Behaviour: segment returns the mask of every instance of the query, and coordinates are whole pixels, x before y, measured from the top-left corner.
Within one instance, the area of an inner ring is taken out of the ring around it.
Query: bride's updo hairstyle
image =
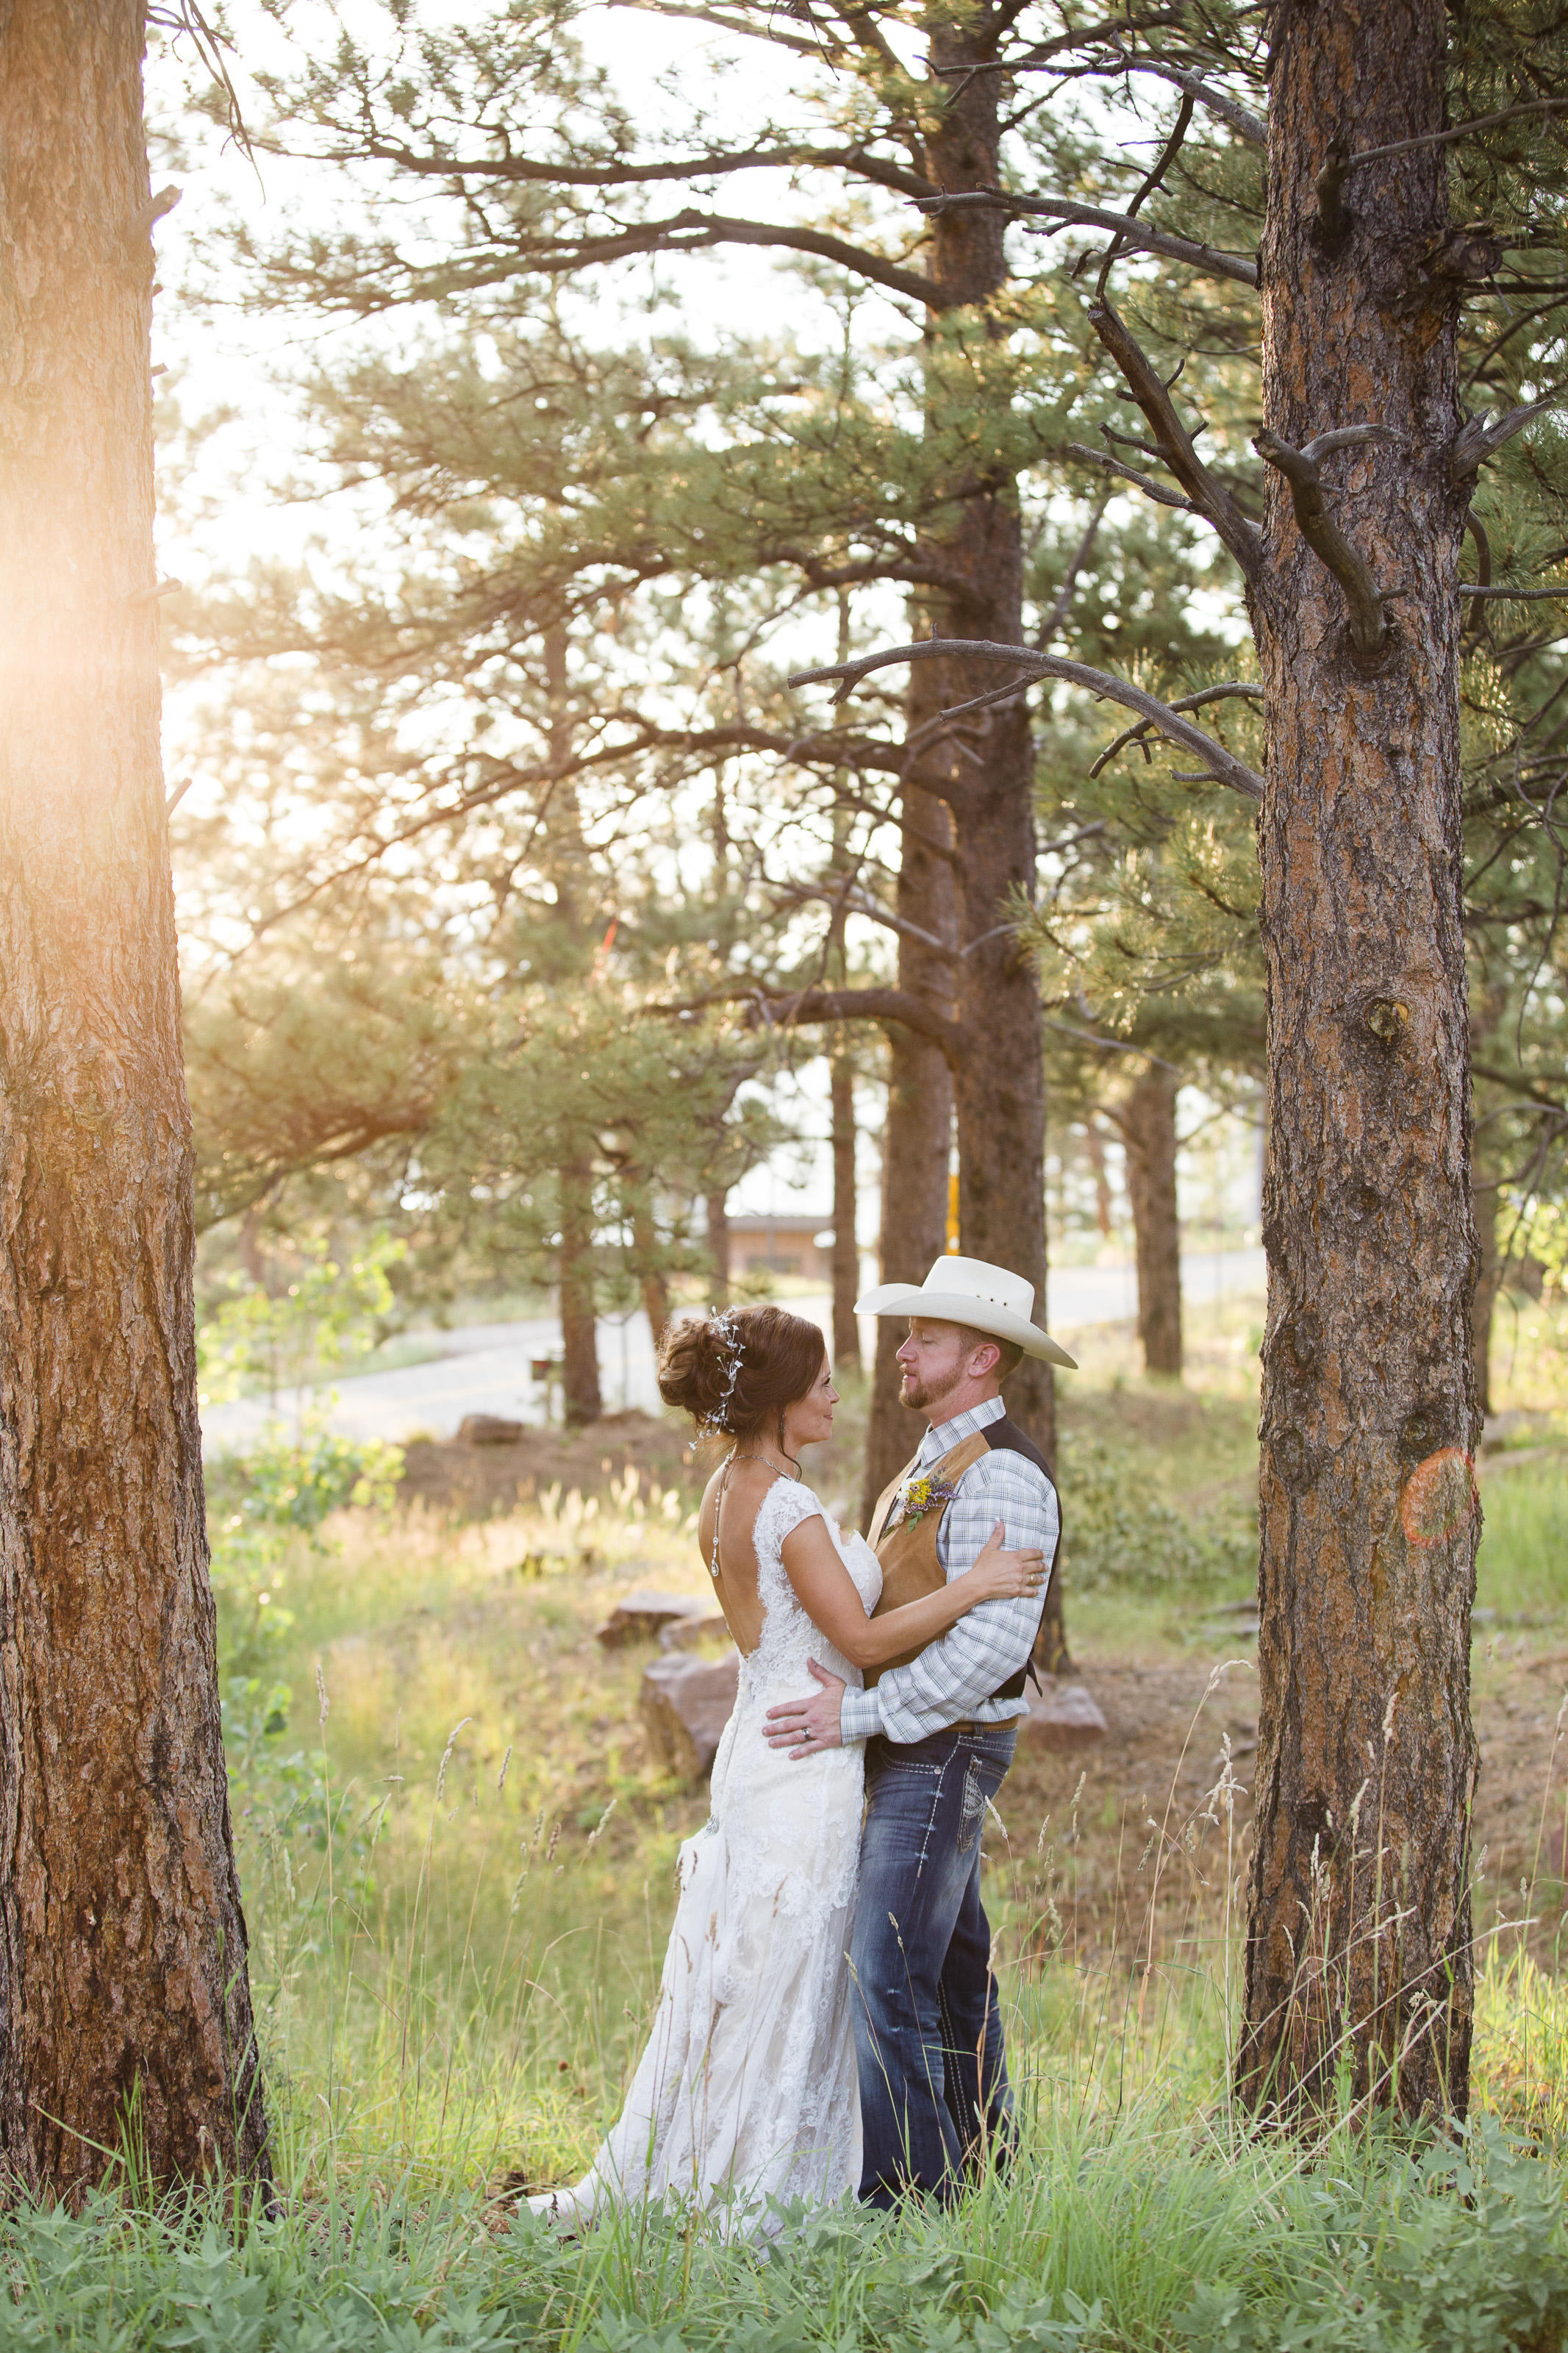
[[[658,1360],[658,1385],[665,1404],[689,1412],[705,1435],[741,1440],[777,1433],[784,1409],[808,1395],[823,1370],[826,1346],[821,1327],[773,1304],[727,1309],[670,1324]]]

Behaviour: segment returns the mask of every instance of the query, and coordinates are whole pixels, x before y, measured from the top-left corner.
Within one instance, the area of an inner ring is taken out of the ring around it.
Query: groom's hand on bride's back
[[[842,1745],[840,1713],[845,1683],[822,1668],[815,1660],[807,1661],[808,1671],[820,1687],[814,1697],[775,1704],[767,1711],[765,1738],[774,1749],[787,1749],[794,1758],[812,1756]]]

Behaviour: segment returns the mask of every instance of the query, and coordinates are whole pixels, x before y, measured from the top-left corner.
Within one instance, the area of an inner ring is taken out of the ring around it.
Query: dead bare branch
[[[1173,702],[1169,707],[1173,712],[1184,712],[1222,700],[1234,698],[1263,700],[1264,691],[1260,684],[1233,681],[1212,685]],[[1097,777],[1115,756],[1131,743],[1137,742],[1145,748],[1151,725],[1148,720],[1140,720],[1131,727],[1123,731],[1097,759],[1089,773],[1091,779]]]
[[[1079,443],[1072,442],[1066,445],[1067,453],[1131,482],[1158,502],[1183,512],[1196,513],[1200,512],[1193,501],[1164,487],[1152,478],[1124,461]]]
[[[1119,235],[1126,244],[1256,288],[1258,283],[1257,265],[1246,256],[1226,252],[1151,227],[1126,215],[1066,198],[1014,196],[1000,191],[984,190],[915,199],[919,209],[929,215],[963,211],[1004,210],[1019,218],[1047,218],[1064,227],[1078,226],[1100,228]],[[1058,233],[1055,228],[1037,232],[1045,236]]]
[[[1167,81],[1221,119],[1247,142],[1267,150],[1268,128],[1264,119],[1237,100],[1204,81],[1198,75],[1153,55],[1131,55],[1113,49],[1118,63],[1128,72],[1146,73]]]
[[[1567,387],[1559,385],[1537,400],[1507,411],[1495,426],[1488,427],[1485,414],[1469,418],[1456,438],[1450,455],[1452,478],[1457,485],[1471,475],[1511,438],[1540,416],[1560,404]]]
[[[788,682],[793,687],[828,681],[838,682],[835,701],[842,702],[864,676],[887,667],[928,659],[985,659],[1013,663],[1025,678],[996,691],[996,699],[1009,698],[1026,680],[1054,678],[1137,712],[1164,735],[1196,754],[1213,769],[1221,781],[1257,801],[1262,798],[1264,779],[1224,747],[1166,704],[1121,679],[1086,664],[1026,648],[980,640],[932,638],[866,655],[848,662],[793,674]]]
[[[1320,436],[1305,448],[1297,449],[1266,428],[1252,442],[1261,459],[1289,481],[1296,520],[1305,540],[1340,584],[1347,604],[1352,648],[1358,661],[1370,662],[1379,659],[1388,645],[1389,627],[1383,599],[1363,558],[1352,549],[1329,514],[1322,494],[1318,453],[1379,441],[1402,441],[1404,438],[1387,427],[1363,426]]]
[[[1107,491],[1098,499],[1079,543],[1067,567],[1061,586],[1037,634],[1036,650],[1043,650],[1067,617],[1070,608],[1079,576],[1090,558],[1110,493]]]
[[[1132,397],[1152,428],[1161,458],[1229,551],[1249,581],[1257,576],[1262,559],[1261,536],[1229,492],[1208,472],[1178,416],[1169,392],[1153,365],[1109,301],[1091,306],[1088,316],[1103,345],[1115,362]]]
[[[1420,135],[1370,150],[1356,152],[1347,159],[1350,167],[1390,157],[1427,146],[1449,144],[1488,129],[1521,118],[1552,113],[1568,109],[1568,98],[1557,98],[1519,104],[1445,130]]]
[[[1492,561],[1489,539],[1481,522],[1472,511],[1467,516],[1466,529],[1476,545],[1479,575],[1477,587],[1483,589],[1490,584]],[[1473,602],[1466,614],[1463,626],[1468,633],[1479,638],[1485,625],[1485,617],[1479,602]]]
[[[1194,110],[1194,99],[1184,92],[1174,125],[1153,165],[1126,206],[1126,216],[1131,220],[1141,210],[1144,201],[1160,188],[1169,169],[1181,152]],[[1095,292],[1096,301],[1103,301],[1110,265],[1125,248],[1125,234],[1118,231],[1102,255]]]

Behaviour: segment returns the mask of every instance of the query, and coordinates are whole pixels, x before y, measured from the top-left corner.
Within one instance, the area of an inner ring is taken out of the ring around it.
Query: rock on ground
[[[712,1596],[677,1595],[640,1589],[621,1597],[604,1624],[596,1630],[596,1641],[607,1650],[619,1648],[632,1641],[659,1637],[672,1626],[694,1625],[711,1617]]]
[[[655,1751],[669,1770],[690,1782],[708,1775],[736,1699],[740,1656],[734,1650],[717,1662],[673,1653],[652,1662],[644,1672],[638,1705]]]

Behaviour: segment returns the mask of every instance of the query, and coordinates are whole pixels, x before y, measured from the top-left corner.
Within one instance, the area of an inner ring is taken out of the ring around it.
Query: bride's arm
[[[931,1594],[871,1620],[822,1517],[816,1515],[797,1526],[783,1543],[783,1560],[792,1586],[806,1614],[846,1659],[860,1668],[878,1667],[939,1637],[970,1610],[988,1601],[1038,1593],[1045,1580],[1046,1562],[1039,1549],[1009,1553],[1002,1548],[1003,1524],[1001,1520],[971,1570]]]

